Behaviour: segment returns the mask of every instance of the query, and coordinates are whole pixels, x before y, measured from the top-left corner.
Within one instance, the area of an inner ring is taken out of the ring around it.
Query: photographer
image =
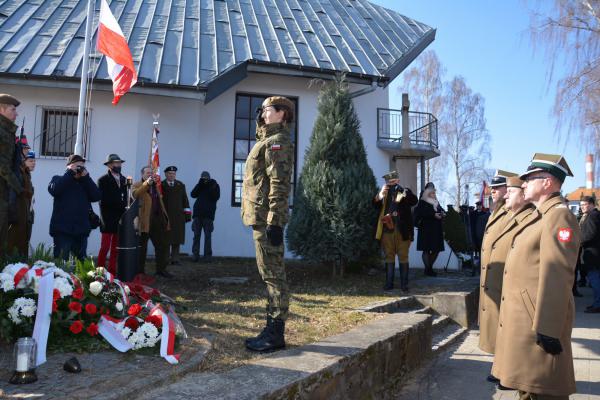
[[[74,154],[68,157],[66,172],[61,176],[57,175],[53,177],[48,187],[49,194],[54,198],[52,215],[50,225],[50,234],[54,240],[54,257],[67,259],[71,253],[82,261],[86,256],[87,239],[91,230],[90,217],[92,210],[91,203],[99,201],[101,197],[100,191],[89,175],[85,165],[86,160],[82,157]]]
[[[409,253],[410,244],[414,239],[414,231],[411,207],[417,204],[417,198],[409,188],[404,188],[399,185],[398,174],[395,170],[383,176],[386,181],[381,190],[375,198],[374,203],[380,210],[376,234],[376,239],[380,240],[382,248],[385,254],[386,280],[384,291],[393,289],[396,255],[398,256],[401,281],[401,290],[408,291]]]

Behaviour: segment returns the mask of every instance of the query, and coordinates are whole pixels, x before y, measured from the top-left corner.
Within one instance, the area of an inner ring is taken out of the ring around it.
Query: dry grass
[[[159,279],[156,286],[167,294],[175,298],[182,306],[177,310],[191,337],[209,334],[214,336],[213,349],[207,356],[202,366],[203,370],[222,371],[236,367],[260,356],[245,350],[244,339],[255,335],[262,329],[265,319],[266,289],[259,276],[253,259],[236,259],[226,258],[207,264],[185,262],[183,266],[172,266],[168,269],[177,276],[172,280]],[[386,294],[382,291],[383,273],[372,277],[363,274],[348,274],[343,278],[331,279],[330,269],[297,261],[289,261],[286,266],[291,293],[290,316],[286,325],[286,341],[289,347],[304,345],[346,331],[380,316],[376,314],[355,312],[356,308],[388,298],[398,297],[398,293]],[[246,276],[250,282],[242,285],[209,285],[209,277]]]

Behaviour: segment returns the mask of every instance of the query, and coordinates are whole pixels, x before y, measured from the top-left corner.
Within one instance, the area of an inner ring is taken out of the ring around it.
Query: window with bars
[[[242,189],[242,185],[245,172],[245,165],[246,159],[250,151],[256,142],[255,138],[256,132],[256,109],[261,106],[263,102],[268,96],[255,94],[237,94],[236,101],[234,132],[234,149],[232,183],[232,206],[237,207],[241,206]],[[293,203],[293,195],[295,190],[297,157],[297,128],[298,114],[297,99],[289,98],[296,106],[294,121],[290,130],[291,139],[294,144],[295,151],[294,160],[294,167],[292,173],[292,187],[289,202],[291,207]]]
[[[74,153],[76,140],[77,128],[78,110],[70,108],[49,108],[43,107],[41,118],[41,132],[39,136],[40,140],[39,154],[43,157],[54,158],[64,158]],[[89,129],[85,129],[86,133],[83,139],[84,156],[87,154],[87,132]],[[86,125],[89,128],[89,117]]]

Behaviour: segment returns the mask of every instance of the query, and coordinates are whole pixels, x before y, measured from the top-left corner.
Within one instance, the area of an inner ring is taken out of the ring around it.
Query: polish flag
[[[153,126],[153,133],[151,143],[150,165],[152,170],[153,174],[160,176],[160,166],[159,151],[158,136],[159,132],[158,122],[155,122]],[[163,194],[162,186],[160,180],[157,181],[157,187],[160,193]]]
[[[117,21],[113,15],[106,0],[101,0],[101,4],[97,43],[97,50],[106,56],[108,72],[113,82],[113,90],[114,94],[113,105],[117,104],[122,96],[130,90],[137,82],[137,77],[130,49],[122,31]]]

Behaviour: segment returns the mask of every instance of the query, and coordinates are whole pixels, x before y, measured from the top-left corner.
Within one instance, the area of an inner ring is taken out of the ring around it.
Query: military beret
[[[387,181],[393,179],[399,179],[399,175],[398,175],[397,171],[391,171],[381,177]]]
[[[262,107],[274,106],[283,107],[289,110],[288,118],[291,122],[294,118],[294,112],[295,106],[293,102],[287,98],[282,96],[273,96],[265,99],[263,103],[262,102]]]
[[[72,163],[79,162],[84,162],[87,160],[81,156],[76,154],[73,154],[69,156],[67,160],[67,165],[74,164]]]
[[[178,170],[176,166],[167,166],[169,167],[165,168],[164,172],[166,173],[167,172],[176,172]]]
[[[506,179],[506,186],[509,187],[514,187],[521,188],[524,181],[522,180],[517,176],[511,176]]]
[[[515,176],[518,174],[502,170],[496,170],[494,176],[491,181],[490,186],[492,188],[497,187],[506,186],[507,182],[507,178]]]
[[[20,102],[14,97],[8,94],[0,94],[0,104],[5,104],[12,105],[16,107],[20,105]]]
[[[535,153],[533,157],[530,165],[525,173],[520,176],[521,180],[527,176],[535,172],[545,172],[549,173],[558,179],[560,182],[564,182],[566,176],[574,176],[563,156],[559,155],[539,153]]]

